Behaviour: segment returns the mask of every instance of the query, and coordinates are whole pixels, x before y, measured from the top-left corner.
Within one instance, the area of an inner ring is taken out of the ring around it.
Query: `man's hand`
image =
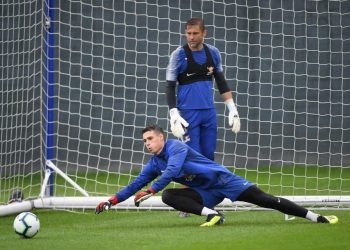
[[[236,112],[232,111],[229,112],[229,118],[228,116],[229,121],[229,125],[232,126],[232,131],[237,134],[240,130],[241,125],[239,115],[236,109]]]
[[[233,101],[233,99],[229,99],[225,101],[225,103],[227,106],[229,110],[229,117],[228,115],[229,124],[232,128],[232,130],[234,133],[238,133],[240,130],[241,125],[239,115],[235,104]]]
[[[182,118],[177,108],[172,108],[169,113],[170,113],[170,120],[171,130],[174,136],[178,138],[183,138],[186,132],[185,129],[186,128],[189,126],[188,122]]]
[[[136,207],[137,205],[137,208],[140,204],[140,203],[149,198],[154,194],[155,194],[155,191],[150,188],[148,190],[139,192],[135,197],[134,202]]]
[[[117,198],[115,197],[117,196],[112,196],[114,197],[111,197],[108,201],[99,203],[96,208],[95,210],[95,214],[98,214],[104,211],[106,211],[110,209],[111,207],[112,206],[117,204],[118,202]]]

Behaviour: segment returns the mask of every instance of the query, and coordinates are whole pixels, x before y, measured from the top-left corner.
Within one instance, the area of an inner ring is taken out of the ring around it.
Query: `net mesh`
[[[55,59],[55,163],[63,172],[67,173],[92,195],[112,194],[129,183],[151,156],[144,152],[141,129],[148,124],[157,123],[168,131],[168,110],[165,94],[165,72],[170,53],[186,42],[183,35],[185,21],[194,16],[202,17],[205,21],[208,32],[205,42],[216,46],[221,52],[224,71],[238,108],[242,123],[241,132],[235,136],[229,129],[225,107],[217,90],[214,95],[218,116],[218,139],[215,160],[275,195],[311,195],[350,194],[350,89],[348,84],[350,76],[350,6],[349,1],[179,1],[84,1],[56,1],[54,23]],[[16,5],[4,0],[1,4],[1,93],[1,194],[6,194],[27,176],[34,176],[40,169],[41,162],[40,139],[40,100],[41,64],[43,14],[41,4],[30,0]],[[75,195],[76,191],[58,177],[55,181],[57,195]]]

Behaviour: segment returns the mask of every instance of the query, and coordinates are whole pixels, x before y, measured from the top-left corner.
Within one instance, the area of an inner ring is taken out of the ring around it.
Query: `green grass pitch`
[[[225,212],[226,221],[223,225],[207,228],[198,227],[206,218],[194,215],[188,218],[179,218],[175,211],[110,211],[96,216],[91,210],[85,213],[75,213],[64,211],[42,210],[32,210],[40,218],[41,228],[38,234],[32,239],[22,239],[13,232],[12,225],[15,215],[0,218],[0,249],[47,249],[51,250],[58,249],[99,249],[103,250],[116,249],[165,249],[169,250],[194,249],[202,250],[207,249],[219,250],[224,249],[280,249],[284,250],[291,249],[295,250],[316,249],[349,249],[350,243],[349,233],[350,223],[350,211],[321,211],[322,213],[338,215],[340,222],[334,225],[314,223],[300,218],[290,221],[284,220],[284,215],[275,211],[255,211]]]
[[[286,221],[283,214],[275,211],[256,211],[224,212],[226,220],[223,225],[210,228],[199,228],[206,218],[198,216],[192,216],[188,218],[179,218],[175,211],[117,211],[113,210],[96,216],[93,211],[87,209],[85,213],[36,209],[32,211],[40,217],[41,229],[33,239],[21,239],[13,232],[12,225],[15,215],[0,217],[0,250],[12,249],[47,249],[51,250],[90,249],[99,250],[126,249],[135,249],[198,250],[208,249],[212,250],[231,249],[237,250],[262,249],[302,250],[309,249],[350,249],[350,210],[324,211],[317,211],[323,214],[336,214],[339,218],[339,223],[334,225],[313,223],[307,220],[299,218],[291,221]],[[279,168],[260,167],[258,171],[235,170],[236,173],[259,185],[263,190],[276,195],[329,195],[333,194],[350,195],[350,168],[285,167]],[[131,179],[127,177],[109,173],[99,172],[72,178],[88,191],[90,195],[112,194],[123,186],[127,185]],[[23,190],[26,198],[32,196],[37,197],[40,191],[41,176],[30,176],[15,185],[27,187]],[[56,194],[75,195],[81,195],[58,176]],[[8,200],[9,194],[1,191],[13,186],[17,180],[9,178],[0,183],[0,203],[5,204]]]

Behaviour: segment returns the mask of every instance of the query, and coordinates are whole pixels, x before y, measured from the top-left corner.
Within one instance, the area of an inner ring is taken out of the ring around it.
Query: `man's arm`
[[[172,145],[169,149],[169,156],[166,169],[158,180],[154,182],[150,188],[156,192],[158,192],[165,188],[174,178],[178,176],[181,171],[188,152],[188,148],[181,142],[177,142],[177,143]]]
[[[176,108],[176,81],[167,81],[166,90],[166,96],[168,105],[170,110],[174,108]]]
[[[176,142],[175,144],[169,146],[169,157],[167,162],[167,166],[165,170],[159,179],[153,183],[154,184],[145,191],[140,191],[135,197],[135,206],[139,206],[141,202],[142,202],[158,192],[163,189],[172,181],[174,177],[178,176],[181,170],[187,155],[188,149],[184,144],[180,142]]]
[[[179,73],[180,63],[179,55],[180,51],[180,48],[177,49],[171,53],[168,64],[166,70],[166,93],[167,101],[169,108],[169,110],[173,108],[176,108],[176,88],[177,78]]]
[[[176,94],[175,96],[176,81],[167,81],[167,87],[166,89],[167,103],[168,101],[170,120],[171,130],[174,136],[182,139],[185,133],[186,133],[185,128],[189,126],[189,125],[186,120],[182,118],[180,113],[176,107]]]
[[[140,190],[150,182],[155,179],[158,175],[150,166],[151,165],[147,164],[142,171],[136,178],[134,181],[127,186],[121,190],[115,195],[118,199],[119,203],[127,199]]]
[[[110,209],[110,207],[115,205],[127,199],[145,186],[150,182],[155,179],[158,175],[153,169],[151,159],[146,165],[142,171],[136,178],[134,181],[117,193],[113,196],[107,201],[102,202],[98,204],[95,210],[95,213],[98,214],[102,212]]]
[[[173,52],[170,57],[166,72],[166,81],[167,79],[166,92],[167,101],[169,108],[170,122],[172,134],[178,138],[182,138],[186,132],[185,128],[189,126],[186,120],[183,119],[179,111],[176,107],[176,85],[177,79],[179,72],[180,63],[179,54],[180,50],[179,48]]]
[[[235,104],[233,100],[232,94],[231,92],[227,92],[227,93],[222,94],[222,96],[226,105],[229,110],[229,118],[228,116],[229,121],[229,125],[232,126],[232,130],[234,133],[238,133],[240,130],[241,125],[239,115]]]
[[[230,88],[229,88],[226,80],[224,76],[223,72],[215,72],[214,75],[215,80],[220,94],[223,95],[227,93],[231,94],[231,99],[232,97],[232,96]]]
[[[229,125],[232,126],[232,131],[237,134],[240,130],[240,120],[238,112],[235,104],[233,100],[233,96],[231,91],[223,74],[223,72],[216,72],[214,75],[217,85],[219,92],[221,95],[225,103],[229,110]]]

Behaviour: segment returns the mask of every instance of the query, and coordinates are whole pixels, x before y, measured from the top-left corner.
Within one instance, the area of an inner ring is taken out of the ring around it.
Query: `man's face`
[[[190,25],[192,26],[187,26],[187,29],[185,30],[187,41],[191,50],[198,50],[202,49],[203,46],[203,42],[206,35],[206,30],[203,31],[201,30],[199,25]]]
[[[164,146],[164,137],[162,133],[158,133],[154,131],[148,131],[143,134],[143,140],[145,145],[149,152],[157,155],[160,153]]]

